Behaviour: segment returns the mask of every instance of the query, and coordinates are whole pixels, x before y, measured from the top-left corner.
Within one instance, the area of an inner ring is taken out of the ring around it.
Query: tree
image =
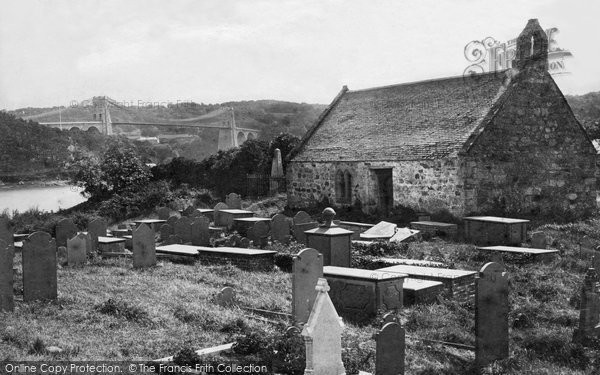
[[[130,144],[121,140],[111,141],[100,159],[95,157],[80,157],[74,164],[74,173],[72,179],[72,183],[83,188],[82,194],[89,196],[91,200],[99,201],[110,198],[114,195],[119,194],[131,193],[143,187],[149,182],[150,176],[149,168],[143,163],[137,153],[135,148]]]

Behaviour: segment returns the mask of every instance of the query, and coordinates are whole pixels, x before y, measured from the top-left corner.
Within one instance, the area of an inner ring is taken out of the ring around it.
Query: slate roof
[[[469,77],[454,77],[352,91],[344,88],[307,133],[293,155],[292,161],[345,161],[412,160],[435,159],[457,155],[477,128],[489,120],[494,106],[498,106],[502,95],[506,90],[509,80],[506,70]]]

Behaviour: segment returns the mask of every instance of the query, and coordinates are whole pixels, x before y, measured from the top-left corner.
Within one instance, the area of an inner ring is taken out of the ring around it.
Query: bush
[[[127,193],[122,195],[116,194],[101,203],[99,207],[99,212],[102,216],[109,217],[116,221],[136,216],[153,211],[155,207],[165,205],[173,199],[167,183],[164,181],[156,181],[148,184],[135,192]]]

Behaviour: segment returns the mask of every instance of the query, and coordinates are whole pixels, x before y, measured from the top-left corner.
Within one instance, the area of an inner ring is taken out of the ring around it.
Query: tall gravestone
[[[600,337],[600,278],[596,270],[592,268],[589,268],[586,274],[581,290],[580,313],[579,326],[574,332],[573,341],[581,343],[585,343],[590,339]]]
[[[253,226],[248,232],[248,236],[255,246],[262,247],[266,245],[268,240],[269,232],[269,225],[263,221],[255,222]]]
[[[182,239],[184,243],[192,241],[191,240],[191,220],[190,218],[186,216],[182,216],[175,224],[174,229],[174,234],[178,236]]]
[[[177,222],[179,218],[177,216],[173,215],[167,219],[166,224],[168,224],[172,227],[174,228],[174,227]]]
[[[10,248],[4,239],[0,239],[0,311],[5,311],[10,312],[14,310],[13,276],[13,256]]]
[[[293,234],[297,241],[304,244],[307,244],[307,240],[306,236],[304,232],[311,229],[318,227],[318,223],[311,218],[309,214],[304,211],[300,211],[293,217],[293,224],[292,228]]]
[[[545,249],[547,245],[547,241],[546,236],[544,232],[539,231],[537,232],[532,232],[531,235],[531,246],[532,248],[541,249]]]
[[[380,331],[376,333],[376,354],[375,375],[404,375],[405,350],[405,330],[398,322],[387,322]]]
[[[134,230],[132,235],[133,249],[133,268],[143,268],[153,266],[156,264],[156,257],[154,231],[146,224],[142,224]]]
[[[74,266],[78,265],[85,264],[87,256],[88,236],[83,233],[80,233],[71,239],[67,239],[67,264],[70,266]]]
[[[166,207],[160,207],[157,211],[158,219],[161,220],[166,220],[169,218],[170,214],[170,209]]]
[[[169,224],[165,224],[167,223],[163,224],[162,224],[160,228],[160,238],[163,242],[167,240],[168,240],[169,237],[174,234],[174,230],[172,226]]]
[[[306,322],[309,316],[317,294],[315,288],[319,279],[323,277],[323,260],[322,256],[317,250],[308,248],[301,251],[294,257],[292,275],[292,315],[295,322]]]
[[[283,180],[284,176],[281,153],[280,149],[276,148],[274,151],[274,156],[272,162],[270,180],[270,193],[275,194],[281,189],[280,184],[285,184],[285,181]]]
[[[475,308],[476,352],[476,362],[478,366],[486,366],[493,361],[508,358],[509,352],[508,325],[509,304],[508,303],[508,278],[503,266],[497,263],[490,262],[484,265],[480,272],[480,277],[476,279]]]
[[[57,298],[57,252],[55,240],[48,233],[39,231],[30,235],[24,242],[22,251],[23,265],[23,299],[25,302],[37,300],[52,300]]]
[[[107,235],[108,225],[105,219],[101,218],[98,218],[91,221],[88,225],[88,232],[91,238],[92,245],[92,249],[88,249],[88,252],[94,250],[98,250],[98,237],[104,237]]]
[[[272,217],[271,222],[271,237],[272,239],[281,243],[287,243],[290,239],[290,221],[288,217],[282,214],[277,214]]]
[[[220,202],[215,205],[213,212],[213,215],[214,225],[219,227],[227,225],[227,221],[223,214],[219,211],[230,208],[228,206],[228,205],[222,202]]]
[[[55,235],[56,242],[56,246],[64,246],[66,247],[68,239],[73,238],[77,234],[78,230],[77,226],[70,220],[70,219],[66,218],[59,221],[56,226],[56,237]]]
[[[0,240],[4,240],[9,248],[10,255],[14,258],[14,232],[12,226],[11,226],[8,218],[0,215]]]
[[[341,336],[344,326],[328,294],[329,287],[325,278],[319,278],[316,288],[317,294],[310,316],[307,323],[303,326],[302,335],[304,339],[306,350],[306,365],[304,374],[335,375],[340,375],[345,374],[345,371],[341,355]]]
[[[194,219],[191,225],[191,239],[192,245],[197,246],[210,246],[210,235],[209,226],[210,222],[208,218],[204,215],[200,215]]]
[[[240,209],[242,208],[240,195],[235,193],[231,193],[226,196],[225,204],[231,209]]]

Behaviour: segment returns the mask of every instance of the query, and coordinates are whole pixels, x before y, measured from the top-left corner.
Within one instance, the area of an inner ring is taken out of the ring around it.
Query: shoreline
[[[5,190],[9,190],[23,188],[33,188],[56,187],[60,187],[71,186],[68,180],[51,180],[47,181],[24,181],[17,183],[9,182],[11,183],[5,183],[0,181],[0,191]]]

